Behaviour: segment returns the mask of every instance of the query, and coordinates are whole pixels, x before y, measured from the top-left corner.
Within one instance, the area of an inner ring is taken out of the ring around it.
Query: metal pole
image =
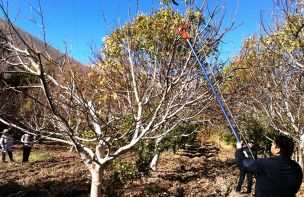
[[[198,62],[203,74],[205,78],[209,84],[222,110],[224,114],[235,137],[238,142],[240,142],[240,140],[239,136],[236,131],[232,124],[228,115],[217,93],[216,90],[213,85],[209,78],[205,69],[201,63],[198,56],[197,55],[189,39],[186,39],[186,40],[190,47],[193,53],[196,58],[197,62]]]

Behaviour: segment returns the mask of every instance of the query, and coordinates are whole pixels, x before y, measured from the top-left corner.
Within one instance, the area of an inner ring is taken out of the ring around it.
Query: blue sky
[[[97,48],[102,48],[102,38],[117,27],[123,25],[128,19],[129,1],[130,3],[131,18],[137,9],[141,12],[147,13],[151,13],[152,8],[155,9],[159,8],[158,0],[40,0],[41,5],[44,15],[44,19],[46,26],[46,39],[52,46],[62,51],[65,51],[65,44],[70,56],[85,64],[90,64],[90,47],[93,46]],[[251,34],[259,32],[260,11],[270,13],[273,6],[271,0],[240,0],[236,24],[240,26],[224,38],[225,44],[221,45],[226,57],[232,57],[240,49],[242,41]],[[11,17],[17,26],[39,38],[43,38],[40,27],[27,19],[34,18],[39,22],[39,18],[30,7],[38,8],[38,0],[9,0],[8,9]],[[225,5],[227,19],[234,14],[238,0],[222,0]],[[216,0],[209,0],[213,4]],[[138,7],[135,6],[138,1]]]

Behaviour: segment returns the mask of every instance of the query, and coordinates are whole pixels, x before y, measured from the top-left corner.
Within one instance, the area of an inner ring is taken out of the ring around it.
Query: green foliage
[[[28,85],[36,83],[39,79],[38,77],[29,75],[24,73],[18,73],[16,74],[12,74],[4,78],[2,74],[2,76],[0,76],[0,80],[1,78],[3,79],[0,81],[0,85],[5,81],[6,84],[12,86],[21,86]]]
[[[198,132],[196,132],[194,131],[199,129],[198,125],[185,124],[180,126],[173,131],[171,132],[162,139],[162,142],[160,146],[160,150],[162,151],[169,150],[172,148],[174,153],[181,147],[182,147],[186,144],[192,144],[197,138]]]
[[[141,173],[139,172],[137,167],[135,163],[121,160],[115,160],[112,164],[107,167],[107,171],[109,172],[109,177],[106,181],[105,179],[105,183],[103,186],[104,193],[105,193],[109,196],[120,196],[121,194],[119,190],[119,188],[121,188],[125,185],[127,185],[132,182],[140,178],[141,177]]]
[[[37,151],[33,151],[30,156],[29,161],[32,163],[43,161],[51,161],[55,158],[54,157],[51,151],[50,152],[47,148],[43,147],[41,150]]]
[[[141,176],[145,176],[149,174],[150,171],[149,164],[151,161],[154,155],[154,141],[152,140],[143,140],[135,146],[136,154],[136,162],[137,170],[140,174]]]
[[[111,185],[124,185],[129,183],[142,177],[147,176],[150,172],[149,164],[151,161],[155,153],[155,139],[150,139],[148,140],[144,140],[139,142],[132,150],[132,156],[129,157],[130,161],[120,160],[116,160],[108,167],[108,171],[110,171],[114,174],[112,175],[113,179]],[[161,152],[169,149],[173,147],[173,149],[177,149],[181,146],[187,143],[191,143],[196,140],[197,136],[197,132],[193,132],[198,126],[185,124],[183,127],[179,127],[178,129],[171,133],[163,139],[157,151]],[[192,135],[184,136],[181,134],[189,134],[193,133]],[[136,158],[131,161],[131,157]]]
[[[177,39],[181,36],[177,32],[177,28],[183,25],[187,22],[191,22],[191,26],[198,27],[204,23],[204,18],[201,13],[188,9],[186,17],[175,11],[170,8],[166,9],[161,9],[151,15],[139,14],[131,23],[117,29],[109,36],[105,37],[104,47],[102,51],[105,59],[99,64],[103,68],[121,71],[124,66],[120,63],[129,55],[126,49],[128,46],[134,55],[133,60],[141,66],[147,69],[152,68],[148,65],[154,64],[156,60],[162,62],[168,61],[168,55],[174,53],[175,61],[181,59],[185,60],[187,53],[188,46],[183,39]],[[214,47],[207,49],[205,45],[204,49],[208,55],[211,48],[213,51]],[[196,32],[195,28],[189,28],[189,32],[191,35],[191,31]]]
[[[133,149],[132,154],[125,160],[115,160],[108,168],[108,170],[112,172],[113,174],[115,184],[127,184],[144,176],[148,175],[150,171],[149,166],[149,164],[153,156],[154,145],[152,140],[144,140],[137,144],[136,145]]]
[[[153,16],[147,15],[138,15],[132,23],[116,30],[116,31],[111,34],[111,36],[106,37],[103,52],[106,57],[121,57],[124,53],[124,48],[127,44],[127,38],[131,43],[131,50],[135,52],[136,51],[141,51],[148,54],[152,55],[156,49],[156,42],[161,49],[159,56],[165,56],[170,47],[171,47],[176,36],[176,28],[181,24],[185,23],[185,19],[179,13],[175,12],[171,9],[162,9],[156,12],[155,12]],[[108,58],[106,60],[107,65],[117,66],[115,62],[112,59]]]
[[[246,119],[242,120],[243,122],[243,128],[242,135],[247,141],[249,140],[253,140],[256,144],[257,147],[263,148],[268,147],[271,142],[270,141],[267,137],[274,139],[275,133],[276,133],[273,129],[269,127],[269,125],[263,123],[264,121],[260,118],[262,117],[257,118],[251,117],[247,117]]]
[[[114,178],[118,180],[117,181],[121,182],[125,184],[129,182],[131,182],[139,178],[140,177],[140,173],[138,172],[136,164],[134,163],[127,162],[123,161],[115,161],[114,164],[115,164],[114,171],[116,172]]]
[[[219,139],[230,145],[234,145],[236,142],[235,136],[234,135],[232,131],[230,130],[226,130],[222,131],[219,135]]]

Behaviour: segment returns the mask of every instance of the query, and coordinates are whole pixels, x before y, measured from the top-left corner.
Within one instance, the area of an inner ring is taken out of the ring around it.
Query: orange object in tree
[[[187,33],[186,28],[188,27],[190,23],[187,23],[182,26],[178,26],[177,30],[179,30],[180,31],[181,29],[181,33],[184,39],[189,40],[190,38],[189,34]]]

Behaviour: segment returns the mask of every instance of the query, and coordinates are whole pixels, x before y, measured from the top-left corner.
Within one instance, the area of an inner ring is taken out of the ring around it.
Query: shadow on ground
[[[3,197],[9,197],[7,196],[14,197],[50,197],[48,196],[55,197],[88,197],[90,184],[89,186],[89,184],[84,185],[84,180],[78,180],[80,181],[68,182],[64,182],[64,183],[56,181],[48,181],[41,183],[37,183],[33,185],[27,186],[23,186],[14,181],[10,181],[4,185],[0,185],[0,196]]]

